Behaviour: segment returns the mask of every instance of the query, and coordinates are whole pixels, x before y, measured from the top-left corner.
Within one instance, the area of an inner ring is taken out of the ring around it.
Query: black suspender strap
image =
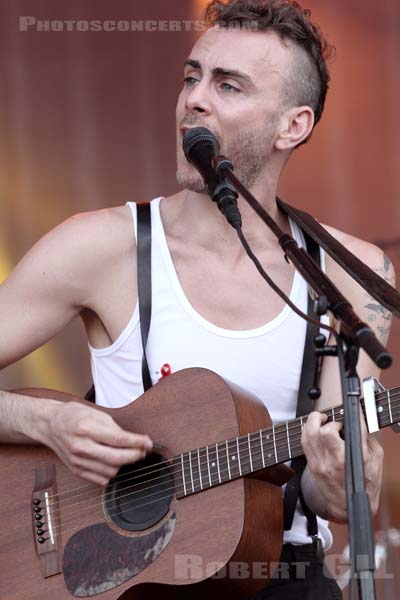
[[[95,388],[93,384],[92,384],[91,388],[88,390],[84,397],[84,398],[90,402],[96,403],[95,402]]]
[[[137,271],[138,293],[139,310],[142,344],[143,348],[142,373],[143,386],[145,391],[152,386],[145,350],[147,342],[151,318],[151,208],[150,203],[145,203],[141,204],[137,203]],[[93,384],[86,394],[85,399],[95,403],[95,388]]]
[[[146,347],[150,327],[151,315],[151,298],[152,294],[151,279],[151,206],[148,201],[147,203],[137,204],[137,267],[138,295],[140,322],[141,334],[143,350],[142,367],[142,374],[143,386],[145,391],[151,388],[152,384],[146,354]]]
[[[302,474],[306,465],[306,460],[304,456],[300,456],[293,459],[291,463],[291,467],[296,473],[288,483],[287,483],[284,496],[284,529],[287,530],[291,529],[297,502],[300,496],[300,501],[308,522],[308,534],[313,537],[317,537],[318,531],[317,522],[315,514],[306,505],[302,496],[300,483]],[[313,408],[313,404],[308,395],[308,389],[313,386],[315,369],[314,338],[319,332],[318,328],[308,321],[307,325],[302,368],[299,387],[296,417],[307,415]],[[307,251],[317,264],[320,265],[320,250],[317,243],[305,233]],[[313,301],[309,293],[308,296],[308,314],[318,321],[319,317],[315,312]]]

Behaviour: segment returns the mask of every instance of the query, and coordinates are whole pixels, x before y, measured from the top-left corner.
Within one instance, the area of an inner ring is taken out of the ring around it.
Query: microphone
[[[197,127],[186,131],[183,137],[183,148],[186,159],[199,171],[203,178],[207,192],[212,198],[216,187],[220,184],[220,179],[212,165],[213,158],[219,155],[220,151],[219,143],[211,131],[203,127]]]
[[[186,131],[183,137],[183,150],[186,158],[199,172],[202,176],[205,184],[206,191],[215,202],[230,224],[236,229],[242,226],[241,216],[237,206],[238,193],[232,184],[224,177],[219,174],[222,172],[214,167],[214,162],[218,164],[217,158],[219,158],[220,148],[219,144],[213,133],[204,127],[197,127]],[[230,161],[225,161],[233,168]]]

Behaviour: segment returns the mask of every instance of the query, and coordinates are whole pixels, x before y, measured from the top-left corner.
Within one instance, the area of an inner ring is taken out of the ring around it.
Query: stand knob
[[[326,339],[324,335],[322,334],[317,334],[314,338],[314,345],[318,348],[322,348],[324,347],[326,343]]]
[[[315,386],[308,388],[308,395],[311,400],[315,401],[319,399],[321,395],[321,391],[319,387]]]
[[[314,311],[320,316],[325,315],[329,307],[329,303],[326,297],[327,296],[322,295],[315,300],[314,305]]]

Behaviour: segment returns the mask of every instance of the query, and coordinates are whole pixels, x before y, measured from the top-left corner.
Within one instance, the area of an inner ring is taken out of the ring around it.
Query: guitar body
[[[278,466],[179,498],[169,485],[174,479],[174,471],[163,466],[175,456],[190,450],[242,435],[272,425],[268,413],[261,401],[205,369],[186,369],[165,379],[129,405],[118,409],[92,408],[108,412],[122,428],[136,432],[149,434],[156,444],[151,473],[156,473],[161,486],[155,489],[155,503],[140,502],[143,486],[140,469],[148,468],[148,461],[133,465],[138,505],[129,504],[129,474],[121,486],[108,487],[103,490],[76,477],[62,464],[54,453],[43,446],[0,445],[1,492],[0,497],[1,532],[0,537],[0,600],[66,600],[76,597],[99,598],[103,600],[151,598],[213,598],[248,599],[265,586],[270,578],[269,563],[279,561],[283,532],[281,485],[288,479],[289,470]],[[23,394],[67,400],[73,397],[51,390],[22,390]]]

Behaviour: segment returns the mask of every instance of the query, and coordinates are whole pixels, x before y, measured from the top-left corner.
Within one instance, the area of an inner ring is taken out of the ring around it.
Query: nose
[[[204,79],[189,89],[185,101],[185,108],[188,113],[193,113],[210,114],[211,110],[211,103],[209,91],[208,87]]]

